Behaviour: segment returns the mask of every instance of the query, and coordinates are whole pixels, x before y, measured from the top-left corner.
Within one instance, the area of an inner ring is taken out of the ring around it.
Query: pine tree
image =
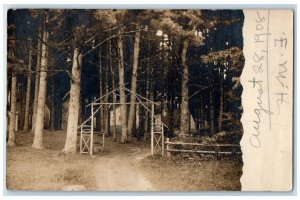
[[[26,97],[25,110],[25,114],[24,118],[25,120],[23,129],[26,133],[28,131],[29,127],[29,110],[30,106],[31,90],[31,75],[32,57],[32,41],[30,37],[29,39],[29,44],[28,67],[27,82]]]
[[[48,41],[48,29],[47,31],[48,16],[45,17],[43,28],[43,39],[42,49],[40,74],[39,83],[39,88],[37,104],[37,110],[35,123],[34,136],[34,140],[31,148],[40,149],[44,148],[43,143],[42,136],[43,138],[44,120],[44,110],[46,99],[47,72],[48,58],[48,50],[46,44]]]
[[[135,94],[137,90],[137,76],[138,62],[140,47],[140,28],[138,24],[137,27],[137,32],[135,33],[135,37],[133,57],[132,77],[131,82],[131,91],[132,93],[130,97],[130,105],[128,123],[128,135],[129,133],[128,140],[130,140],[131,139],[133,130],[133,126],[135,122],[136,104],[136,94]]]
[[[8,45],[8,71],[11,71],[11,83],[10,98],[10,102],[9,121],[9,126],[8,135],[9,133],[8,140],[8,146],[15,146],[15,133],[16,113],[16,105],[17,85],[17,80],[16,71],[15,73],[17,66],[16,61],[15,48],[16,44],[15,39],[15,30],[13,26],[11,24],[8,29],[8,36],[9,40]]]

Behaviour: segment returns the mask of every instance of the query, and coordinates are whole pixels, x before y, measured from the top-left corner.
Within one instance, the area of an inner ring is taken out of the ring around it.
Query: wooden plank
[[[173,145],[184,145],[199,146],[214,147],[240,147],[240,145],[230,144],[204,144],[194,143],[190,143],[174,142],[165,142],[166,144]]]
[[[172,149],[166,149],[166,151],[171,152],[181,152],[196,153],[211,154],[241,154],[241,152],[239,151],[235,152],[231,152],[227,151],[228,152],[220,151],[208,151],[192,150],[188,150]]]
[[[92,127],[90,125],[82,124],[84,125],[80,125],[83,127]]]

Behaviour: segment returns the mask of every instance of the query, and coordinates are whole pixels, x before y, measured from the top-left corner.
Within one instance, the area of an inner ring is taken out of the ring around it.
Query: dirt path
[[[138,169],[139,162],[146,156],[149,154],[149,149],[142,147],[135,147],[130,144],[125,144],[111,143],[108,150],[110,152],[106,155],[98,155],[95,168],[95,175],[97,187],[97,190],[102,191],[153,191],[154,189],[150,181],[147,180]]]

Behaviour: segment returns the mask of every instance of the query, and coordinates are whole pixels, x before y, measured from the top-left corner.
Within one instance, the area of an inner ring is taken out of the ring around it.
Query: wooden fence
[[[165,150],[167,154],[167,156],[171,156],[171,152],[183,152],[190,153],[209,154],[221,154],[226,155],[237,154],[241,154],[241,150],[237,151],[223,150],[226,148],[233,148],[231,147],[238,148],[236,147],[240,148],[240,145],[232,144],[205,144],[193,143],[175,142],[170,142],[170,140],[168,137],[164,143],[166,145],[166,149]],[[175,146],[173,145],[188,146],[197,146],[209,148],[213,148],[213,150],[202,150],[184,149],[178,149],[170,148],[171,146]],[[164,151],[163,154],[164,156]]]

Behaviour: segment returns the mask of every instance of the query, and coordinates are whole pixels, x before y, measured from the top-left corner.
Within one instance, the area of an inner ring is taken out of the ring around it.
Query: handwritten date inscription
[[[261,12],[257,11],[255,21],[255,31],[253,35],[254,42],[256,47],[257,47],[253,53],[252,62],[252,69],[254,73],[253,79],[248,81],[252,86],[255,96],[255,105],[253,109],[254,115],[251,137],[248,139],[252,147],[258,148],[262,146],[260,138],[261,132],[261,124],[264,123],[262,115],[267,115],[269,120],[269,126],[271,129],[271,116],[273,114],[270,108],[270,100],[268,87],[262,87],[266,84],[268,86],[269,82],[268,71],[269,65],[268,67],[269,39],[269,35],[271,35],[269,32],[269,12]]]
[[[254,18],[255,30],[253,34],[253,41],[255,45],[252,56],[252,63],[253,77],[248,81],[252,88],[255,100],[253,112],[252,126],[251,135],[249,139],[251,146],[258,148],[262,147],[261,135],[267,131],[262,128],[262,124],[268,124],[270,132],[272,129],[272,114],[280,115],[280,113],[289,102],[289,89],[287,73],[288,75],[288,55],[287,48],[289,44],[289,41],[284,30],[271,33],[270,28],[270,20],[272,20],[271,11],[256,11],[256,17]],[[272,65],[268,65],[271,58],[272,60]],[[274,88],[271,90],[269,89],[270,85]]]

